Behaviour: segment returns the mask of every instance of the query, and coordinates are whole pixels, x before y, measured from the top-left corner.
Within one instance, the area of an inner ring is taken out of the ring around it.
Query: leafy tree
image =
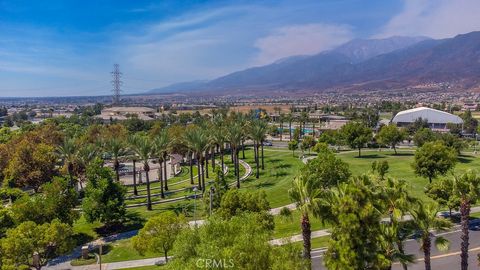
[[[235,216],[241,215],[243,213],[258,213],[258,222],[266,228],[273,230],[274,226],[273,216],[269,213],[270,207],[268,200],[266,199],[266,195],[264,191],[250,192],[242,192],[237,189],[231,189],[226,192],[222,197],[220,205],[216,212],[218,216],[224,219],[230,219]]]
[[[414,144],[418,147],[424,146],[423,145],[427,142],[431,142],[436,140],[436,136],[434,132],[429,128],[428,127],[426,128],[422,128],[415,132],[415,133],[413,137]]]
[[[386,161],[374,161],[372,164],[372,171],[378,173],[378,174],[382,180],[383,180],[385,176],[389,169],[389,166],[388,161],[384,160]]]
[[[392,263],[383,249],[384,241],[380,224],[382,216],[384,205],[380,199],[382,194],[377,192],[376,183],[368,176],[353,177],[349,182],[340,184],[339,188],[329,191],[320,205],[318,214],[324,218],[328,223],[332,225],[331,240],[328,245],[328,249],[324,256],[324,260],[325,264],[328,269],[343,269],[347,270],[362,269],[385,269]]]
[[[460,201],[458,197],[454,195],[454,180],[450,178],[442,178],[426,186],[425,191],[426,195],[436,201],[439,205],[444,207],[448,207],[449,211],[449,216],[452,217],[452,209],[458,209],[460,205]]]
[[[92,222],[96,220],[105,223],[107,228],[115,223],[119,222],[125,218],[126,210],[125,199],[126,189],[120,183],[113,181],[113,177],[111,169],[107,168],[101,166],[101,161],[98,160],[88,168],[87,173],[88,184],[85,189],[85,197],[82,203],[82,207],[85,217],[88,222]]]
[[[229,220],[220,219],[214,216],[207,221],[204,225],[197,228],[187,228],[182,231],[175,242],[173,252],[175,256],[171,262],[169,268],[174,269],[191,270],[200,268],[207,269],[212,269],[224,268],[252,270],[261,269],[274,269],[278,270],[297,269],[304,269],[305,265],[304,261],[300,258],[297,247],[286,247],[278,248],[271,245],[268,242],[271,236],[271,231],[260,225],[259,226],[257,215],[244,213]],[[211,263],[206,265],[206,260]]]
[[[291,155],[295,156],[295,150],[299,149],[298,148],[298,142],[297,140],[293,140],[289,142],[288,145],[288,149],[292,151],[293,154]]]
[[[49,223],[38,225],[33,222],[29,221],[22,223],[15,228],[7,231],[6,237],[1,240],[1,246],[3,253],[2,261],[4,268],[5,265],[14,267],[17,269],[25,266],[32,267],[39,269],[46,264],[48,260],[68,252],[74,246],[71,238],[73,231],[71,227],[56,220]],[[32,261],[32,254],[37,253],[39,257],[39,265],[34,265]]]
[[[319,142],[317,143],[316,143],[312,150],[320,155],[331,153],[333,153],[331,149],[329,148],[328,144],[327,144],[323,142]]]
[[[337,131],[333,130],[327,130],[323,132],[322,132],[318,139],[318,142],[322,142],[331,145],[337,145],[338,143],[338,139],[339,135]]]
[[[349,169],[349,165],[332,153],[327,152],[311,160],[306,164],[302,170],[301,174],[305,177],[312,182],[314,188],[327,189],[335,187],[339,184],[348,180],[351,175],[351,173]]]
[[[471,112],[470,110],[466,110],[461,116],[461,117],[463,120],[463,129],[466,133],[471,134],[475,134],[477,130],[478,124],[478,120],[473,117]]]
[[[461,225],[462,229],[461,240],[462,238],[461,249],[461,270],[468,270],[468,258],[469,236],[469,223],[471,206],[475,204],[480,198],[480,178],[474,171],[469,171],[459,177],[455,177],[453,187],[454,195],[459,199],[460,203]]]
[[[315,140],[312,136],[305,136],[302,140],[302,145],[305,145],[306,149],[308,149],[310,153],[310,150],[316,143]]]
[[[379,142],[383,144],[390,145],[394,150],[395,154],[397,154],[396,145],[401,142],[406,138],[406,133],[403,129],[399,129],[396,125],[390,124],[392,125],[383,126],[380,130],[380,131],[378,135]]]
[[[446,230],[450,228],[452,224],[447,220],[443,218],[439,218],[437,215],[438,211],[437,205],[432,203],[426,203],[420,202],[411,212],[412,219],[415,227],[420,233],[420,238],[419,238],[421,249],[424,253],[424,261],[426,270],[431,270],[431,262],[430,258],[431,250],[431,230]],[[438,235],[435,239],[435,244],[439,250],[447,250],[449,247],[449,242],[444,238]]]
[[[457,155],[454,150],[444,145],[444,143],[440,141],[430,142],[426,143],[421,147],[416,150],[412,166],[414,170],[416,175],[428,178],[431,184],[433,178],[435,178],[439,175],[443,175],[453,168],[456,162]]]
[[[15,225],[15,221],[10,210],[10,209],[7,208],[3,206],[0,206],[0,238],[4,238],[7,230],[14,227]]]
[[[365,145],[367,143],[372,140],[372,130],[361,123],[357,122],[349,122],[340,129],[340,133],[345,142],[349,146],[354,149],[358,149],[358,156],[361,157],[361,150]]]
[[[38,191],[38,189],[42,184],[51,180],[57,173],[55,166],[57,160],[55,154],[54,147],[43,143],[37,144],[31,141],[23,140],[18,144],[17,144],[13,153],[4,172],[6,180],[17,187],[30,187]]]
[[[137,250],[142,255],[146,252],[160,252],[164,254],[165,261],[168,261],[168,252],[171,250],[176,239],[181,230],[187,226],[187,223],[184,216],[177,216],[174,212],[167,211],[149,219],[143,228],[139,231],[138,235],[132,238],[132,244],[135,250]]]
[[[55,177],[52,182],[42,185],[41,192],[31,196],[23,196],[14,202],[11,208],[12,210],[12,214],[15,218],[16,222],[20,223],[26,221],[32,221],[38,224],[47,223],[57,219],[63,223],[71,225],[80,217],[78,211],[74,210],[77,204],[77,192],[69,185],[69,181],[64,178],[59,177]]]
[[[408,133],[411,135],[415,134],[418,130],[425,128],[429,128],[429,125],[427,119],[422,119],[421,117],[417,119],[412,123],[407,128]]]

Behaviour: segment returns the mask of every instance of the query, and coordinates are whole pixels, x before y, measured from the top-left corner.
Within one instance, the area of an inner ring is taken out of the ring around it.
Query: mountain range
[[[236,72],[208,81],[199,81],[176,84],[152,90],[149,93],[188,92],[239,93],[251,92],[256,93],[264,91],[309,91],[314,92],[333,89],[345,89],[353,91],[357,89],[394,89],[432,85],[448,85],[463,89],[471,89],[480,86],[480,32],[472,32],[445,39],[432,39],[425,37],[394,37],[383,39],[356,39],[346,43],[332,50],[322,52],[315,55],[304,55],[285,58],[268,65],[250,68]]]

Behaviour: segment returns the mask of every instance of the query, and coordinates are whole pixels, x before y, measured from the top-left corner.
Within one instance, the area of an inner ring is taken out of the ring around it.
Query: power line
[[[120,80],[122,76],[122,74],[120,71],[119,65],[118,64],[114,64],[114,69],[111,73],[112,75],[112,80],[111,82],[113,86],[113,104],[117,104],[116,105],[120,104],[120,95],[122,91],[121,89],[121,85],[123,85],[123,82]]]

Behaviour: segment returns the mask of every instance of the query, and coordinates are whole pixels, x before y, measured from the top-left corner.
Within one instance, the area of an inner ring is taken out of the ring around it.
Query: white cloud
[[[271,34],[256,41],[255,45],[260,51],[253,63],[258,65],[267,64],[282,58],[297,55],[309,55],[318,53],[322,51],[330,49],[352,39],[353,35],[351,27],[344,25],[316,24],[307,24],[303,25],[296,25],[279,28]]]
[[[404,0],[404,8],[399,14],[395,16],[381,29],[380,34],[376,37],[386,37],[396,35],[422,35],[434,38],[443,38],[452,37],[458,34],[480,30],[480,21],[478,18],[480,11],[480,0]]]

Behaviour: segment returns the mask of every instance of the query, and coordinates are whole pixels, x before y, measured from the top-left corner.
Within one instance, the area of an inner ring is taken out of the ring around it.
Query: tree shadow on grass
[[[85,233],[77,233],[73,235],[73,239],[75,243],[76,246],[84,244],[94,240],[94,237]]]
[[[359,158],[358,154],[356,157],[355,155],[355,158],[360,159],[384,159],[385,157],[386,156],[381,156],[377,154],[362,154]]]
[[[471,163],[473,160],[464,156],[459,156],[458,159],[459,162],[462,163]]]
[[[394,157],[409,156],[414,156],[414,153],[412,152],[398,152],[397,154],[393,153],[384,154],[387,156]]]
[[[270,182],[266,182],[264,183],[260,183],[255,186],[258,188],[265,188],[273,186],[274,184]]]
[[[103,236],[108,236],[114,234],[131,231],[141,229],[146,221],[139,213],[135,212],[127,212],[124,222],[118,222],[107,225],[104,225],[95,229],[98,235]]]
[[[291,168],[292,166],[292,165],[287,163],[283,163],[276,166],[277,169],[282,169]]]

